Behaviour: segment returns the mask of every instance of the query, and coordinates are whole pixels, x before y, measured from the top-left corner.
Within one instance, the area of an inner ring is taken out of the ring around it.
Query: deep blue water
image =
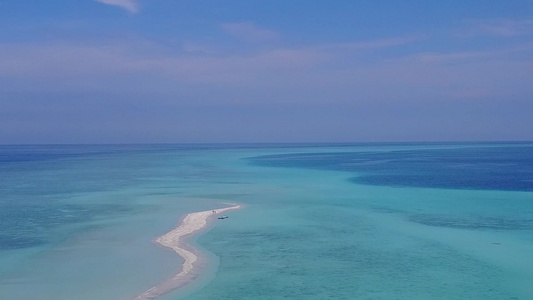
[[[0,300],[126,299],[175,274],[180,262],[174,254],[152,244],[154,238],[169,231],[185,213],[226,206],[228,202],[244,204],[242,210],[231,212],[228,220],[214,223],[212,228],[198,237],[198,244],[219,259],[220,264],[209,264],[206,274],[185,298],[191,300],[218,299],[492,299],[533,299],[533,252],[532,144],[418,144],[180,145],[114,145],[0,146]],[[160,300],[183,299],[180,290]]]
[[[165,153],[174,151],[191,152],[202,150],[219,150],[235,148],[254,148],[258,145],[207,145],[90,145],[0,146],[0,168],[5,169],[0,174],[0,229],[0,250],[29,248],[53,242],[53,237],[49,235],[50,230],[63,225],[88,222],[97,217],[121,214],[132,210],[125,204],[90,204],[62,203],[65,197],[89,191],[104,191],[122,186],[134,185],[139,179],[135,177],[143,166],[132,164],[126,165],[117,163],[116,158],[126,155]],[[522,191],[533,191],[533,146],[525,144],[514,144],[502,146],[471,145],[450,149],[425,149],[381,151],[291,153],[253,157],[249,159],[254,165],[334,170],[358,173],[351,180],[356,183],[384,186],[424,187],[435,188]],[[507,228],[532,227],[531,222],[524,222],[493,220],[479,220],[470,225],[454,220],[435,221],[431,216],[417,216],[414,221],[430,225],[436,222],[445,227],[464,228],[473,226]],[[100,165],[91,166],[82,163],[91,160],[109,162],[110,169],[105,170],[106,180],[101,180],[103,175]],[[79,163],[83,166],[72,170],[72,163]],[[284,148],[290,145],[275,145],[276,148]],[[309,150],[317,145],[305,145]],[[58,171],[50,174],[50,170]]]
[[[220,146],[205,144],[125,144],[80,145],[74,144],[72,145],[0,145],[0,167],[4,166],[8,166],[14,163],[20,163],[38,161],[44,161],[81,158],[114,154],[121,155],[135,153],[147,153],[177,151],[191,151],[221,148]]]
[[[71,200],[80,195],[107,192],[124,188],[137,186],[146,182],[146,176],[163,176],[171,172],[170,178],[178,178],[184,174],[166,170],[164,155],[175,156],[194,155],[200,151],[214,151],[227,149],[257,147],[253,145],[174,144],[141,144],[133,145],[0,145],[0,250],[26,249],[61,242],[62,238],[52,232],[67,225],[87,224],[99,218],[110,218],[134,212],[134,208],[128,202],[96,203]],[[194,172],[197,177],[201,166],[197,166]]]
[[[512,144],[503,146],[478,145],[470,145],[449,149],[420,149],[408,150],[360,152],[301,153],[270,155],[249,158],[252,163],[263,166],[288,167],[343,171],[357,173],[351,180],[356,183],[383,186],[418,187],[454,189],[491,190],[524,191],[533,191],[533,145],[527,144]]]
[[[99,193],[133,185],[140,181],[138,172],[144,169],[143,162],[126,164],[121,162],[124,156],[140,155],[144,153],[155,153],[168,151],[179,146],[135,145],[6,145],[0,147],[0,250],[10,250],[36,247],[54,243],[61,242],[64,238],[54,233],[54,230],[69,225],[86,224],[98,218],[107,218],[132,212],[132,208],[126,203],[95,203],[71,200],[76,197],[85,193]]]

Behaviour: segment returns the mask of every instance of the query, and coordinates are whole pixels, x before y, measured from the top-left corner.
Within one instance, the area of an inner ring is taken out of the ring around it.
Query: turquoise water
[[[153,244],[152,239],[172,229],[183,215],[189,212],[223,207],[226,201],[244,204],[244,209],[229,213],[230,219],[214,222],[213,227],[196,238],[196,243],[209,256],[209,266],[202,277],[189,288],[166,295],[162,299],[369,299],[533,299],[533,158],[533,144],[478,144],[372,145],[310,145],[234,146],[208,145],[196,146],[154,145],[93,146],[0,146],[0,299],[125,299],[143,291],[177,272],[181,261],[176,255]]]

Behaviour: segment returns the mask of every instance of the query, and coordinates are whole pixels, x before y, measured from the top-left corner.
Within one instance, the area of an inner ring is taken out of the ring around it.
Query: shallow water
[[[170,231],[185,213],[224,206],[223,202],[239,202],[246,208],[229,214],[229,220],[215,220],[212,228],[198,237],[195,242],[211,257],[203,277],[186,289],[173,292],[162,299],[353,299],[533,299],[533,187],[532,167],[533,146],[529,144],[459,144],[393,145],[224,146],[176,146],[172,145],[132,146],[0,146],[0,189],[3,196],[0,202],[0,299],[124,299],[143,291],[175,273],[181,262],[178,256],[153,244],[153,238]]]

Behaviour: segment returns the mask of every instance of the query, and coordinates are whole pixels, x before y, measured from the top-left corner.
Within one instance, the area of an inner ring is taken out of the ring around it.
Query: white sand
[[[164,246],[172,249],[179,255],[185,259],[180,273],[164,281],[133,298],[134,300],[154,299],[175,289],[185,286],[194,280],[198,275],[193,273],[195,261],[196,263],[199,257],[189,250],[195,251],[196,250],[182,240],[183,237],[188,236],[203,229],[207,224],[208,218],[225,212],[235,210],[241,208],[240,204],[230,207],[213,210],[190,213],[186,215],[182,222],[178,227],[164,235],[157,238],[156,242]]]

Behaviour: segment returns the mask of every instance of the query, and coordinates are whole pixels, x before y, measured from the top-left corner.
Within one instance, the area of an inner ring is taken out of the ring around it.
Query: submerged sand
[[[195,271],[195,264],[198,261],[197,250],[184,241],[184,237],[189,236],[203,229],[207,224],[209,218],[219,214],[241,208],[240,204],[234,206],[212,210],[191,213],[185,216],[181,224],[173,230],[162,236],[158,237],[155,241],[161,245],[170,248],[183,258],[184,262],[180,272],[174,276],[149,289],[133,298],[134,300],[154,299],[171,291],[184,286],[192,282],[198,275]]]

